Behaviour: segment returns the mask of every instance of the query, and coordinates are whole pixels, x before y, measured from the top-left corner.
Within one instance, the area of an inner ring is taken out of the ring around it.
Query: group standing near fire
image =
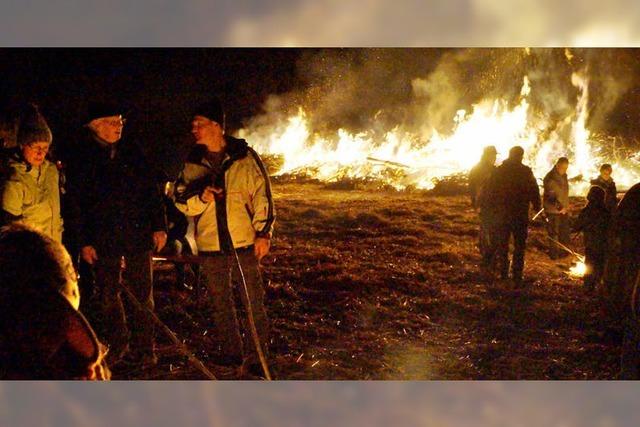
[[[165,211],[154,171],[136,140],[123,138],[124,110],[112,104],[102,103],[90,107],[68,159],[65,176],[47,156],[54,137],[38,108],[30,104],[20,116],[16,148],[3,153],[1,221],[9,225],[0,230],[1,327],[0,348],[0,378],[109,378],[107,362],[114,367],[130,364],[145,367],[156,365],[152,265],[152,253],[161,251],[167,240]],[[478,165],[469,174],[469,193],[480,218],[479,246],[483,273],[523,285],[526,245],[532,212],[539,212],[547,225],[550,258],[557,259],[572,251],[571,231],[584,233],[586,273],[584,279],[586,289],[601,291],[609,319],[623,331],[622,378],[640,377],[640,354],[639,287],[640,183],[630,189],[618,205],[612,165],[603,164],[587,195],[587,204],[573,222],[570,216],[568,158],[561,156],[543,180],[543,197],[531,168],[523,164],[525,150],[515,145],[503,163],[496,167],[497,149],[487,146]],[[269,321],[266,313],[260,262],[269,252],[274,228],[275,210],[268,173],[259,155],[243,140],[225,133],[225,113],[220,100],[214,98],[192,110],[191,129],[194,144],[175,185],[174,206],[191,219],[204,287],[208,290],[215,334],[209,350],[219,364],[246,367],[249,372],[269,376],[266,366],[269,338]],[[85,313],[98,331],[97,335],[79,310],[80,297],[74,265],[62,241],[93,276],[97,293]],[[130,306],[123,301],[123,290],[131,291],[135,303]],[[509,251],[512,238],[515,247],[510,261]]]
[[[640,379],[640,238],[640,183],[633,186],[618,204],[616,184],[612,177],[613,167],[609,164],[602,164],[599,177],[590,181],[591,185],[587,195],[587,204],[573,221],[570,216],[568,167],[569,159],[561,156],[543,180],[543,205],[541,209],[539,189],[531,169],[521,164],[524,152],[521,147],[513,147],[509,153],[509,158],[491,172],[495,158],[486,154],[493,152],[494,147],[487,147],[479,164],[469,174],[469,187],[473,208],[486,206],[492,209],[480,213],[480,250],[482,271],[487,272],[487,253],[496,252],[495,260],[489,267],[491,281],[496,271],[502,279],[507,278],[509,264],[507,256],[510,235],[514,235],[514,253],[511,265],[512,279],[517,284],[522,284],[525,247],[531,205],[537,213],[533,219],[540,217],[547,224],[550,259],[558,259],[570,254],[579,255],[571,249],[571,231],[583,234],[585,271],[583,281],[588,292],[598,291],[609,328],[623,334],[620,379]],[[487,236],[487,223],[495,219],[495,237]],[[495,242],[495,247],[488,250],[484,242]],[[486,216],[489,211],[496,217],[487,220]]]
[[[2,331],[9,331],[13,322],[25,329],[0,337],[0,374],[2,378],[28,378],[30,370],[35,378],[104,378],[108,369],[105,362],[118,369],[129,366],[145,368],[156,364],[152,272],[152,252],[159,252],[165,246],[167,237],[165,212],[154,169],[146,160],[138,141],[122,137],[125,121],[123,108],[111,103],[92,103],[70,151],[65,157],[67,163],[64,177],[47,157],[53,138],[48,125],[36,106],[31,105],[20,115],[17,136],[18,147],[2,152],[2,224],[22,224],[3,229],[2,239],[8,242],[28,242],[20,247],[2,252],[2,290],[13,280],[11,288],[17,294],[24,288],[24,295],[3,294],[3,304],[12,302],[21,309],[3,310]],[[269,251],[275,214],[268,174],[258,154],[244,141],[225,134],[223,105],[216,99],[201,105],[193,112],[192,131],[196,145],[186,162],[177,185],[175,206],[193,220],[198,255],[202,260],[202,278],[210,294],[216,340],[209,349],[221,364],[244,364],[251,373],[260,374],[258,361],[266,361],[269,325],[264,306],[264,292],[259,262]],[[51,284],[57,284],[56,275],[64,273],[68,285],[57,290],[64,300],[43,292],[36,299],[37,287],[30,285],[29,268],[40,269],[36,263],[9,275],[15,264],[28,259],[17,254],[29,241],[51,255],[51,262],[45,257],[37,261],[49,265],[41,271],[51,273]],[[83,280],[93,279],[95,293],[83,293],[83,310],[98,331],[97,337],[87,320],[79,313],[80,293],[76,280],[76,267],[88,275]],[[39,309],[35,317],[25,316],[24,304],[31,298],[35,308],[48,303],[47,309]],[[54,347],[44,349],[38,337],[48,340],[43,334],[60,336]],[[66,336],[84,340],[77,350],[64,341]],[[63,241],[77,257],[75,268],[62,245]],[[28,345],[32,347],[22,357],[15,352]],[[13,350],[7,337],[12,337],[19,346]],[[251,316],[250,323],[238,315],[237,311]],[[65,216],[64,240],[61,213]],[[124,296],[131,296],[136,301],[126,301]],[[60,331],[51,330],[57,324]]]
[[[607,252],[610,221],[616,209],[617,200],[615,183],[611,176],[612,168],[608,163],[601,166],[599,176],[591,181],[592,186],[587,196],[588,203],[573,222],[570,216],[569,183],[582,177],[568,179],[567,172],[570,163],[567,157],[559,157],[553,167],[543,179],[543,194],[541,206],[538,185],[531,169],[523,165],[524,150],[518,146],[511,148],[508,158],[499,167],[495,167],[495,147],[489,146],[485,150],[480,161],[469,173],[469,189],[473,208],[480,208],[479,245],[482,271],[492,278],[496,272],[502,280],[508,278],[509,264],[511,268],[511,278],[520,285],[522,279],[528,225],[531,221],[529,205],[536,213],[532,219],[540,218],[545,223],[548,235],[549,257],[554,260],[578,254],[571,249],[572,243],[571,232],[584,234],[586,272],[584,276],[585,288],[594,290],[602,279]],[[514,256],[510,264],[507,255],[510,235],[514,236]],[[493,259],[486,254],[495,254]],[[485,242],[494,242],[490,246]],[[495,224],[494,228],[486,225]]]

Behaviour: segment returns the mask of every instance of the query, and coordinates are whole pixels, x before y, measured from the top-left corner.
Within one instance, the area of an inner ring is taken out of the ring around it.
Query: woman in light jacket
[[[18,146],[7,153],[2,190],[2,223],[21,222],[32,227],[58,242],[62,241],[62,220],[60,210],[60,184],[59,175],[56,165],[46,158],[52,141],[52,134],[44,118],[40,113],[35,105],[31,105],[23,112],[19,125],[17,136]]]

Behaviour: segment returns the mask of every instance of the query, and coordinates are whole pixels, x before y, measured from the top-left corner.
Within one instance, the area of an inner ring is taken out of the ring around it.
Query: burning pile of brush
[[[582,176],[585,180],[572,184],[572,194],[582,195],[588,187],[588,179],[596,176],[600,163],[613,164],[616,179],[620,187],[628,187],[640,180],[640,159],[632,153],[611,150],[603,137],[594,135],[587,128],[589,87],[587,77],[575,72],[570,81],[579,93],[573,112],[560,121],[530,111],[529,97],[532,89],[528,76],[523,77],[519,103],[513,106],[503,99],[486,99],[472,106],[471,111],[461,110],[453,117],[453,132],[444,136],[434,129],[421,133],[408,130],[400,123],[389,129],[351,133],[341,128],[335,135],[313,131],[309,114],[301,106],[294,115],[271,122],[262,120],[259,126],[249,126],[239,132],[265,157],[274,159],[270,169],[274,176],[307,177],[326,182],[360,179],[375,180],[396,189],[433,189],[439,182],[467,172],[479,159],[484,146],[493,145],[497,147],[499,160],[504,158],[512,146],[519,145],[526,150],[526,161],[538,176],[544,176],[558,157],[567,156],[571,159],[570,176]]]

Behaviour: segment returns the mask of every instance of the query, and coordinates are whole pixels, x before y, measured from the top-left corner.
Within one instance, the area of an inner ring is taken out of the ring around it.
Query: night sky
[[[122,104],[129,112],[125,135],[136,135],[149,156],[164,169],[175,169],[175,152],[190,130],[190,110],[214,94],[218,95],[226,106],[228,128],[232,131],[240,127],[246,119],[258,113],[268,94],[287,92],[294,87],[296,61],[302,51],[290,49],[30,49],[2,49],[0,53],[0,101],[4,115],[11,115],[22,102],[36,102],[51,126],[58,151],[64,151],[68,140],[83,122],[83,115],[89,102],[108,100]]]
[[[261,111],[269,95],[299,93],[316,95],[316,100],[303,99],[313,105],[316,129],[328,125],[356,131],[376,125],[370,122],[378,109],[392,109],[410,103],[412,78],[427,76],[446,55],[447,49],[277,49],[176,49],[95,48],[91,49],[0,49],[0,114],[7,116],[22,102],[36,102],[52,127],[58,157],[63,157],[74,132],[83,124],[83,112],[91,101],[114,100],[129,110],[125,137],[136,138],[155,165],[170,175],[177,173],[186,150],[183,137],[189,133],[191,109],[215,93],[226,106],[228,131],[232,133]],[[640,54],[634,49],[619,50],[573,49],[572,66],[568,65],[563,49],[539,50],[532,59],[514,64],[512,52],[521,56],[522,50],[480,50],[468,51],[474,61],[454,62],[455,68],[443,73],[466,91],[445,115],[446,122],[450,124],[456,108],[466,108],[487,96],[504,96],[505,87],[511,87],[512,94],[518,95],[523,73],[531,74],[534,87],[532,102],[543,114],[553,114],[543,108],[548,99],[557,100],[555,93],[541,88],[558,86],[566,106],[575,107],[576,91],[571,87],[570,72],[588,67],[590,77],[590,129],[610,135],[621,135],[628,141],[640,141]],[[391,126],[403,117],[390,116]]]

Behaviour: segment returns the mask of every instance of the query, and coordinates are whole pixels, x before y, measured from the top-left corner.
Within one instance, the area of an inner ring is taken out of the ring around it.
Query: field
[[[548,245],[542,225],[534,225],[529,236],[525,270],[526,288],[516,290],[511,282],[489,282],[478,273],[479,256],[476,248],[477,218],[464,194],[360,190],[356,186],[332,187],[314,182],[288,182],[273,183],[278,217],[272,253],[264,263],[264,277],[267,290],[267,307],[273,330],[270,346],[270,367],[277,379],[395,380],[546,379],[614,379],[617,373],[619,345],[605,330],[597,299],[584,291],[581,281],[566,274],[572,260],[551,261],[544,251]],[[202,294],[175,283],[171,270],[159,273],[156,294],[158,314],[220,378],[235,379],[239,376],[233,369],[218,367],[207,356],[209,323]],[[204,377],[187,365],[167,340],[158,336],[160,364],[151,371],[113,372],[116,379],[196,379]],[[584,201],[575,198],[573,208],[578,210]]]

